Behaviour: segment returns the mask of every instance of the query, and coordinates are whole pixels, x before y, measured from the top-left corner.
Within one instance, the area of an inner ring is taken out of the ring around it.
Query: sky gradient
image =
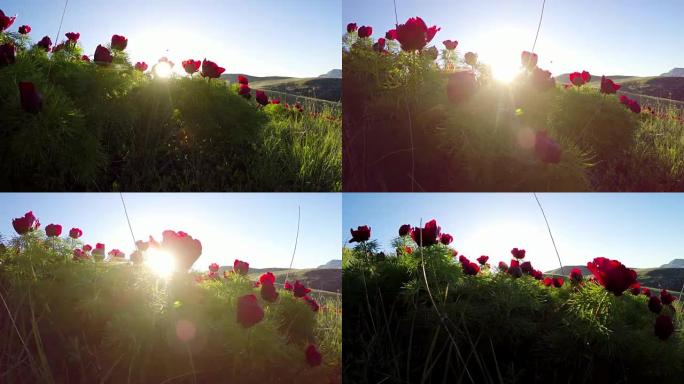
[[[133,62],[146,61],[150,66],[163,56],[167,56],[176,63],[179,71],[181,61],[191,58],[200,60],[207,57],[226,69],[226,73],[242,73],[258,76],[277,75],[297,77],[315,77],[341,66],[339,43],[341,0],[263,0],[255,1],[233,0],[199,0],[191,1],[169,0],[69,0],[60,37],[60,41],[66,32],[80,32],[82,45],[86,54],[92,56],[97,45],[108,43],[113,34],[125,35],[129,40],[127,51]],[[7,15],[19,15],[10,30],[15,32],[20,25],[29,24],[32,28],[31,37],[35,43],[47,34],[54,42],[65,2],[60,0],[9,0],[0,2],[0,7]]]
[[[252,193],[152,194],[123,194],[136,239],[146,240],[150,234],[160,241],[163,229],[182,230],[201,241],[204,251],[192,269],[203,270],[212,262],[230,266],[236,258],[249,262],[254,268],[287,267],[290,262],[297,232],[298,206],[301,206],[301,224],[298,244],[293,268],[314,268],[340,256],[341,195],[337,194]],[[48,194],[0,194],[0,232],[6,240],[16,235],[11,223],[12,218],[23,216],[25,212],[32,210],[41,223],[41,229],[51,223],[63,225],[63,236],[67,236],[70,228],[79,226],[84,232],[82,239],[86,244],[105,243],[107,251],[117,247],[128,255],[134,248],[119,194],[115,193],[71,194],[64,193]]]
[[[526,260],[530,260],[535,268],[545,271],[560,267],[543,218],[532,193],[462,193],[444,194],[416,193],[391,194],[345,194],[343,198],[342,239],[344,245],[351,238],[349,228],[364,225],[371,226],[373,238],[388,250],[401,224],[417,225],[434,218],[445,233],[449,233],[455,238],[451,246],[473,260],[481,255],[488,255],[495,266],[500,261],[510,262],[512,247],[527,249]],[[546,213],[563,265],[584,265],[595,257],[601,256],[619,260],[628,266],[641,268],[658,267],[676,258],[684,258],[684,245],[681,239],[684,232],[684,194],[577,193],[573,194],[537,194]]]
[[[648,76],[657,76],[676,67],[684,67],[684,40],[682,36],[682,16],[684,12],[684,0],[661,0],[653,3],[640,0],[600,1],[580,0],[565,1],[547,0],[536,51],[539,55],[539,67],[551,70],[554,75],[585,69],[594,74]],[[469,51],[477,52],[484,63],[505,60],[518,67],[520,60],[520,51],[532,49],[543,0],[460,0],[456,1],[434,0],[396,0],[399,23],[403,23],[410,17],[421,16],[429,26],[436,25],[442,28],[433,41],[442,50],[442,40],[451,39],[459,41],[458,49],[461,53]],[[343,0],[343,26],[350,22],[373,26],[375,37],[382,37],[388,29],[394,28],[395,22],[393,0]]]

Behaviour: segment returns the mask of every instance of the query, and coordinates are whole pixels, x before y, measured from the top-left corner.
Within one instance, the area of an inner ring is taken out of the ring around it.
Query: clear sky
[[[342,231],[343,242],[350,240],[349,228],[361,225],[371,225],[372,237],[388,250],[401,224],[416,225],[434,218],[444,231],[454,236],[453,248],[472,259],[484,254],[495,264],[502,260],[508,263],[511,258],[510,250],[514,247],[527,249],[527,257],[536,268],[546,271],[559,266],[543,217],[532,194],[528,193],[428,194],[344,194],[343,201],[344,209]],[[601,256],[619,260],[631,267],[657,267],[676,258],[684,258],[684,194],[577,193],[573,194],[537,194],[548,217],[563,265],[584,265],[595,257]]]
[[[149,234],[160,240],[163,229],[182,230],[201,241],[203,248],[202,255],[192,268],[202,270],[213,262],[231,266],[235,258],[247,261],[255,268],[288,267],[291,258],[297,230],[298,206],[301,206],[301,223],[299,240],[293,268],[314,268],[340,256],[341,194],[252,193],[198,194],[141,194],[123,194],[136,238],[146,240]],[[31,209],[41,222],[41,229],[51,223],[62,224],[64,237],[73,226],[83,229],[83,241],[92,245],[99,241],[106,245],[107,252],[117,247],[128,255],[134,248],[119,194],[113,193],[79,194],[0,194],[0,233],[6,238],[16,235],[11,224],[12,218],[22,216]]]
[[[178,69],[182,60],[208,58],[226,69],[226,73],[244,73],[257,76],[276,75],[299,77],[315,77],[341,66],[339,43],[341,0],[189,0],[69,0],[60,39],[64,38],[64,32],[81,32],[81,43],[87,54],[92,56],[97,45],[108,42],[113,34],[123,35],[129,38],[128,51],[133,62],[142,61],[152,64],[165,55],[177,64]],[[61,0],[5,0],[0,3],[0,7],[7,15],[19,15],[10,30],[15,31],[20,25],[29,24],[32,28],[31,36],[35,42],[46,35],[55,38],[65,2]]]
[[[641,0],[547,0],[536,51],[540,55],[539,66],[552,71],[555,75],[585,69],[593,74],[649,76],[659,75],[675,67],[684,67],[684,45],[683,30],[684,1],[678,0],[645,1]],[[509,65],[519,66],[520,52],[532,48],[543,0],[396,0],[400,24],[414,16],[421,16],[429,26],[436,25],[442,28],[433,41],[442,49],[442,40],[454,39],[459,41],[460,52],[473,51],[478,53],[483,62],[496,66]],[[374,27],[374,37],[383,37],[385,31],[394,27],[395,19],[392,0],[343,0],[343,25],[353,22]]]

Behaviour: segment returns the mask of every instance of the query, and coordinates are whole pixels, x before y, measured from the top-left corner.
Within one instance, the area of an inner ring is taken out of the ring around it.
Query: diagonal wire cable
[[[287,281],[289,274],[289,273],[292,268],[293,263],[297,247],[299,234],[300,232],[301,212],[301,206],[298,206],[298,220],[296,237],[293,251],[290,264],[287,273],[286,271],[285,281]]]
[[[546,0],[543,0],[542,7],[539,20],[537,29],[533,45],[531,52],[534,53],[538,38],[543,18]]]
[[[563,267],[559,253],[548,221],[543,208],[536,194],[533,191],[533,195],[541,211],[546,224],[547,229],[553,245],[556,254],[560,265],[560,271],[563,276],[564,272]]]
[[[119,192],[125,215],[131,235],[133,240],[134,248],[137,249],[136,241],[132,227],[127,210],[127,209],[123,196],[122,192]]]
[[[56,43],[59,38],[60,33],[61,35],[61,30],[63,23],[66,11],[68,6],[69,0],[66,0],[58,29],[54,42]],[[50,60],[50,64],[48,67],[47,76],[49,77],[52,65],[53,60]]]

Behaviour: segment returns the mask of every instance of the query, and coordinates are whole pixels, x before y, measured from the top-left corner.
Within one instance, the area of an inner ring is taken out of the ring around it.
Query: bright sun
[[[154,72],[156,76],[156,77],[163,78],[167,78],[171,76],[173,72],[171,65],[166,62],[162,61],[159,61],[154,67]]]
[[[162,250],[150,247],[145,254],[145,263],[153,272],[161,277],[166,278],[172,275],[176,268],[175,260],[170,253]]]
[[[521,69],[520,58],[521,53],[525,48],[531,38],[521,30],[513,28],[501,28],[494,30],[488,31],[484,34],[477,37],[472,46],[477,50],[480,61],[490,66],[492,71],[492,76],[497,80],[508,83],[514,79],[519,73]]]

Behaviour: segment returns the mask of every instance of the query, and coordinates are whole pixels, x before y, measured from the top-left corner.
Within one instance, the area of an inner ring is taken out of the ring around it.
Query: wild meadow
[[[488,65],[479,61],[476,52],[460,53],[456,36],[441,36],[439,26],[431,26],[418,16],[379,34],[370,26],[349,23],[343,40],[344,164],[344,191],[675,191],[684,189],[684,109],[677,104],[640,104],[638,100],[650,100],[619,93],[621,85],[599,74],[592,74],[580,68],[558,83],[549,71],[538,67],[539,56],[533,52],[522,52],[518,76],[508,84],[495,80]]]
[[[154,64],[137,61],[127,55],[128,37],[116,35],[92,52],[84,52],[79,42],[80,32],[67,32],[61,41],[53,43],[49,35],[39,39],[31,35],[31,27],[2,13],[0,35],[0,158],[0,189],[18,191],[334,191],[341,190],[341,112],[339,108],[310,101],[287,103],[261,90],[251,88],[245,76],[227,80],[220,78],[225,69],[209,59],[197,60],[191,58],[176,64],[164,57]],[[182,66],[185,76],[174,74],[175,65]]]
[[[203,251],[201,241],[182,231],[164,231],[161,239],[138,240],[128,257],[121,250],[98,243],[93,246],[80,241],[85,229],[73,228],[66,232],[58,223],[42,226],[32,211],[12,221],[16,235],[0,242],[0,371],[0,382],[15,383],[264,383],[341,383],[341,301],[338,296],[315,292],[298,281],[286,281],[283,287],[276,285],[274,273],[265,272],[255,281],[249,278],[249,262],[236,259],[231,270],[218,275],[219,265],[213,262],[205,272],[188,272]]]
[[[381,252],[367,224],[351,230],[350,246],[344,249],[343,263],[344,319],[343,327],[344,377],[350,382],[367,383],[535,383],[639,383],[646,382],[679,383],[684,372],[684,340],[682,306],[678,298],[680,293],[641,286],[635,271],[616,260],[599,257],[588,260],[587,267],[591,274],[586,277],[579,268],[574,268],[565,275],[547,275],[533,266],[534,259],[543,255],[528,254],[524,248],[525,239],[511,246],[511,261],[490,265],[488,255],[462,255],[454,248],[453,236],[443,231],[434,219],[418,226],[402,224],[392,242],[393,252]]]

